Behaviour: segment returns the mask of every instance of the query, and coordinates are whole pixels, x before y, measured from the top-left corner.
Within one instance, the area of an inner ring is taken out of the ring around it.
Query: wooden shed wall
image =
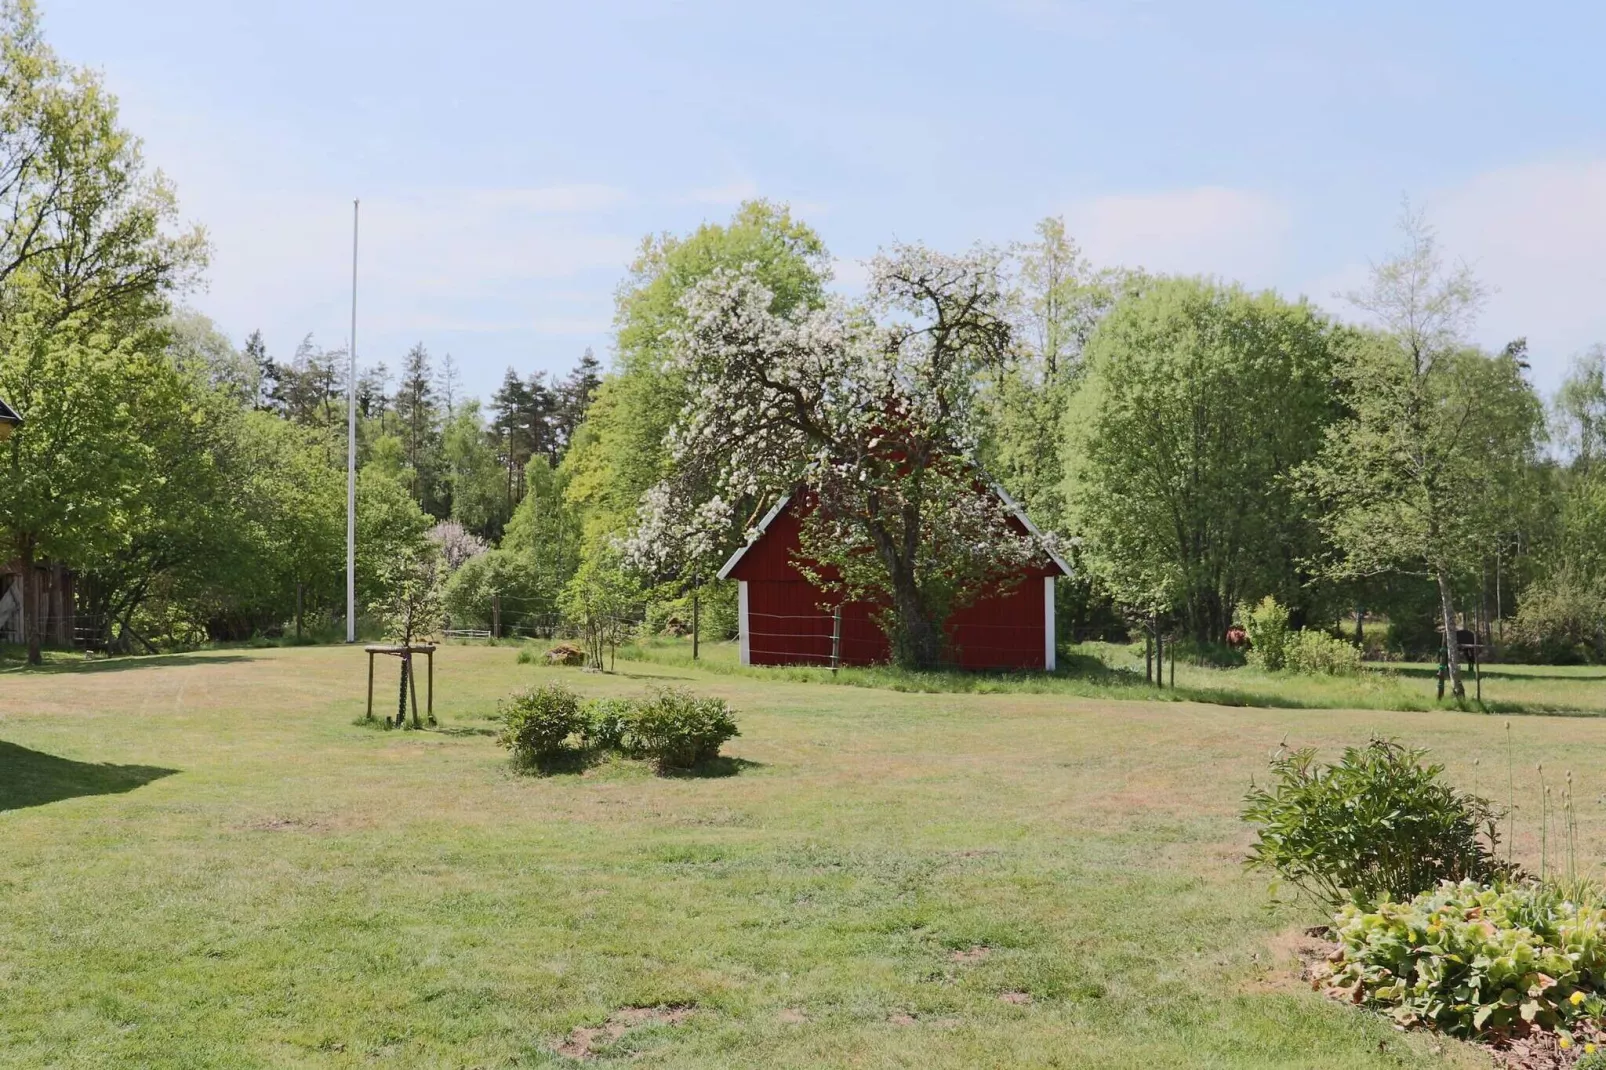
[[[804,578],[793,562],[800,547],[800,524],[795,499],[775,519],[732,569],[731,577],[745,583],[743,634],[744,649],[750,665],[807,664],[831,664],[833,621],[831,613],[821,608],[825,595]],[[1046,661],[1047,631],[1045,578],[1058,575],[1058,569],[1048,565],[1025,570],[1016,584],[957,611],[945,627],[950,659],[963,669],[1043,669]],[[874,620],[877,606],[866,603],[847,603],[842,610],[840,664],[865,665],[887,662],[891,655],[886,638]]]

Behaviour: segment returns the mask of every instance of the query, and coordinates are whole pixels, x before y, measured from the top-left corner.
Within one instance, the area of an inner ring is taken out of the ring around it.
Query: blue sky
[[[359,356],[392,365],[414,340],[460,360],[471,392],[488,394],[505,370],[566,369],[587,345],[607,356],[613,290],[642,235],[724,218],[747,195],[784,200],[824,235],[848,289],[862,276],[859,261],[893,238],[949,247],[1026,237],[1042,215],[1061,214],[1095,261],[1221,275],[1329,305],[1390,248],[1402,195],[1424,204],[1446,244],[1496,289],[1477,330],[1486,344],[1529,336],[1539,385],[1554,386],[1572,354],[1606,334],[1606,4],[1218,2],[999,0],[808,4],[286,0],[249,4],[196,0],[40,0],[49,39],[68,60],[101,69],[151,156],[177,183],[186,215],[209,226],[216,248],[209,290],[191,300],[237,340],[258,326],[281,357],[308,331],[331,347],[346,339],[351,198],[364,199]]]

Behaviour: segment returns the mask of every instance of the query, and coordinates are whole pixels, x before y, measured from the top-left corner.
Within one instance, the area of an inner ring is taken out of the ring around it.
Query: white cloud
[[[1076,203],[1066,213],[1068,229],[1095,264],[1141,267],[1157,273],[1211,274],[1253,285],[1269,285],[1275,282],[1288,248],[1292,218],[1287,206],[1277,198],[1255,191],[1209,186],[1151,193],[1108,195]]]
[[[635,238],[613,231],[590,214],[623,199],[623,193],[601,187],[563,187],[551,189],[442,190],[362,201],[359,279],[362,330],[371,335],[443,328],[485,331],[488,320],[542,333],[576,334],[606,327],[606,315],[539,308],[546,281],[571,278],[599,269],[614,273],[627,264],[636,247]],[[195,303],[222,322],[243,332],[267,313],[280,321],[344,326],[350,283],[351,202],[307,194],[266,194],[229,198],[230,203],[208,212],[215,249],[210,291]]]
[[[1429,223],[1436,227],[1446,260],[1466,262],[1492,292],[1474,331],[1479,343],[1494,349],[1517,337],[1528,337],[1536,382],[1545,391],[1556,387],[1571,355],[1598,341],[1606,341],[1606,160],[1536,161],[1488,172],[1428,196],[1423,203]],[[1335,269],[1311,295],[1341,315],[1355,315],[1332,292],[1348,292],[1366,283],[1366,264],[1352,263]],[[1386,246],[1378,251],[1379,259],[1391,252]]]
[[[1560,377],[1568,356],[1595,341],[1606,341],[1606,159],[1540,162],[1492,171],[1427,201],[1429,217],[1438,226],[1446,252],[1466,260],[1481,279],[1495,289],[1481,318],[1479,334],[1492,346],[1526,335],[1543,383]]]

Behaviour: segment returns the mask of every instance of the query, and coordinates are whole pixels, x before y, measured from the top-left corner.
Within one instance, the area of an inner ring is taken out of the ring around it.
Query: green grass
[[[1451,699],[1437,700],[1435,665],[1402,663],[1369,667],[1358,677],[1311,676],[1264,672],[1251,667],[1219,668],[1177,663],[1174,688],[1168,663],[1165,688],[1145,683],[1143,648],[1101,643],[1079,644],[1060,654],[1061,668],[1055,674],[1015,673],[912,672],[885,666],[831,670],[812,666],[742,668],[736,643],[704,643],[699,661],[693,662],[689,640],[656,637],[624,648],[621,655],[666,666],[753,678],[836,684],[907,692],[1049,694],[1101,699],[1196,702],[1225,705],[1315,709],[1339,708],[1408,711],[1458,708]],[[1606,714],[1606,666],[1494,666],[1483,669],[1483,703],[1476,701],[1473,678],[1467,677],[1467,709],[1498,714]]]
[[[358,727],[367,670],[362,652],[338,647],[232,651],[3,672],[0,685],[0,1067],[500,1067],[580,1065],[557,1052],[575,1029],[619,1025],[595,1037],[593,1065],[701,1067],[1431,1067],[1488,1065],[1474,1048],[1396,1032],[1378,1017],[1324,1000],[1297,982],[1286,947],[1314,910],[1269,901],[1263,881],[1240,869],[1248,834],[1235,818],[1243,790],[1281,740],[1335,749],[1379,730],[1432,748],[1459,782],[1505,799],[1505,719],[1465,713],[1274,709],[1081,697],[1062,692],[916,693],[622,659],[614,676],[517,665],[517,647],[449,645],[437,657],[439,732],[377,732]],[[639,763],[610,762],[573,776],[517,777],[491,738],[494,702],[516,686],[558,677],[590,695],[619,695],[675,680],[731,701],[743,725],[724,776],[659,778]],[[1579,796],[1593,799],[1606,786],[1606,721],[1534,716],[1510,722],[1520,857],[1537,860],[1537,762],[1576,772]],[[1585,858],[1600,858],[1606,815],[1596,806],[1579,813]],[[634,1021],[627,1007],[692,1007],[678,1025]]]

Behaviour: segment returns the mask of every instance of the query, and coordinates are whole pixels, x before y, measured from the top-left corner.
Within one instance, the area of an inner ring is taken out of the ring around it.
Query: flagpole
[[[356,639],[355,560],[356,453],[357,447],[355,389],[357,375],[356,332],[359,200],[353,200],[353,237],[351,315],[351,325],[349,339],[348,407],[347,510],[346,582],[347,590],[346,641],[353,644]]]

